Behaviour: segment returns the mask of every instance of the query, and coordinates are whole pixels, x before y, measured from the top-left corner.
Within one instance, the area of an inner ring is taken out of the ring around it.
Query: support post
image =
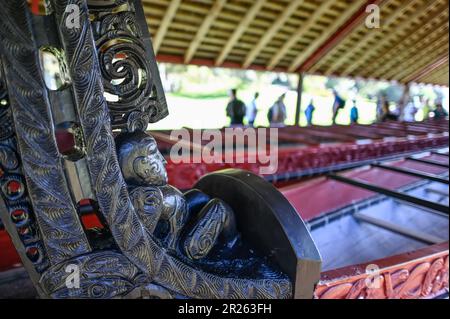
[[[407,104],[409,100],[410,96],[410,89],[411,83],[409,82],[405,84],[404,91],[399,103],[400,119],[403,120],[404,118],[404,111]]]
[[[299,77],[297,89],[297,100],[296,109],[295,122],[295,126],[300,126],[301,106],[302,102],[303,84],[304,77],[304,73],[299,73]]]

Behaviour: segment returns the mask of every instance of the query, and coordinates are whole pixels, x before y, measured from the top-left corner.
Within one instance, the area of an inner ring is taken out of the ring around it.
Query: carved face
[[[162,186],[167,184],[167,173],[165,166],[167,163],[165,159],[159,151],[157,147],[157,143],[151,136],[147,136],[139,142],[138,146],[140,156],[136,157],[133,162],[133,169],[135,174],[143,181],[148,185],[157,186]]]

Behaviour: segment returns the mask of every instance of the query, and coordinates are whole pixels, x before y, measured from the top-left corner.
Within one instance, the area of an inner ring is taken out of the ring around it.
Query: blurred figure
[[[420,101],[421,101],[423,117],[423,120],[425,120],[429,119],[429,114],[431,111],[430,103],[430,99],[426,99],[423,97],[421,97]]]
[[[341,98],[336,90],[333,90],[334,99],[333,108],[333,124],[336,124],[336,119],[339,113],[339,111],[345,107],[346,101],[342,98]]]
[[[273,126],[278,126],[283,125],[285,120],[286,120],[287,115],[286,108],[284,101],[286,94],[282,94],[274,104],[269,110],[268,115],[268,119],[272,127]]]
[[[359,117],[359,113],[358,109],[356,105],[356,100],[353,100],[353,105],[350,112],[350,120],[351,124],[358,124]]]
[[[379,94],[379,96],[377,100],[377,107],[376,111],[377,121],[381,121],[381,120],[383,113],[383,107],[387,98],[385,94],[383,93],[381,94]]]
[[[237,98],[237,89],[232,89],[230,92],[230,100],[227,106],[226,111],[227,116],[230,117],[231,121],[231,125],[243,125],[243,123],[244,117],[246,113],[246,109],[245,105],[242,101]]]
[[[437,120],[444,119],[448,117],[448,113],[447,112],[443,107],[442,103],[438,102],[440,103],[437,103],[434,112],[434,119]]]
[[[259,96],[259,94],[260,93],[256,92],[252,101],[247,107],[247,110],[246,117],[248,121],[248,124],[253,127],[257,114],[258,110],[257,105],[257,100]]]
[[[314,107],[313,99],[311,99],[311,100],[305,111],[306,121],[307,119],[307,125],[309,126],[313,125],[312,122],[313,115],[315,110],[315,105]]]
[[[411,99],[407,104],[404,109],[403,112],[404,112],[403,116],[403,120],[407,122],[413,122],[415,121],[415,117],[418,111],[418,109],[415,105],[414,101]]]
[[[392,121],[397,121],[399,117],[398,115],[390,111],[390,104],[388,100],[385,100],[383,105],[381,118],[380,119],[381,122]]]

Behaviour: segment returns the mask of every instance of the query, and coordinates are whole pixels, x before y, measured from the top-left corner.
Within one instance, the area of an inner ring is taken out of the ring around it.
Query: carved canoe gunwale
[[[422,249],[356,265],[330,270],[322,273],[314,294],[314,299],[350,299],[367,298],[388,299],[411,298],[432,298],[448,292],[449,286],[449,242],[429,246]],[[379,287],[368,288],[365,281],[373,274],[367,273],[367,266],[376,265],[379,270]]]

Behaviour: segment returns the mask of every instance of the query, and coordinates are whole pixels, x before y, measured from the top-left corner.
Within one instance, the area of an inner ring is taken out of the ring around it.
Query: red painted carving
[[[337,145],[301,148],[297,147],[285,148],[280,148],[278,154],[278,174],[285,173],[296,172],[304,170],[322,168],[347,163],[375,159],[388,156],[432,148],[448,146],[448,136],[443,136],[425,137],[420,137],[412,140],[382,141],[375,141],[369,144],[358,144],[348,143]],[[170,183],[175,186],[181,189],[189,189],[197,182],[200,177],[207,173],[227,168],[238,168],[251,171],[259,175],[261,165],[248,163],[248,161],[241,163],[235,160],[233,164],[227,163],[207,163],[200,161],[197,163],[173,163],[168,157],[168,162],[167,169]]]
[[[383,267],[377,275],[361,273],[358,269],[353,276],[346,276],[342,273],[348,272],[350,268],[335,272],[342,276],[335,279],[328,277],[320,282],[316,289],[315,294],[315,299],[407,299],[430,298],[449,290],[449,256],[448,249],[436,254],[429,256],[425,255],[421,258],[409,260],[405,263],[400,261],[400,257],[387,258],[388,262],[394,262],[391,266]],[[359,267],[353,267],[354,270]],[[397,265],[395,261],[399,261]]]

